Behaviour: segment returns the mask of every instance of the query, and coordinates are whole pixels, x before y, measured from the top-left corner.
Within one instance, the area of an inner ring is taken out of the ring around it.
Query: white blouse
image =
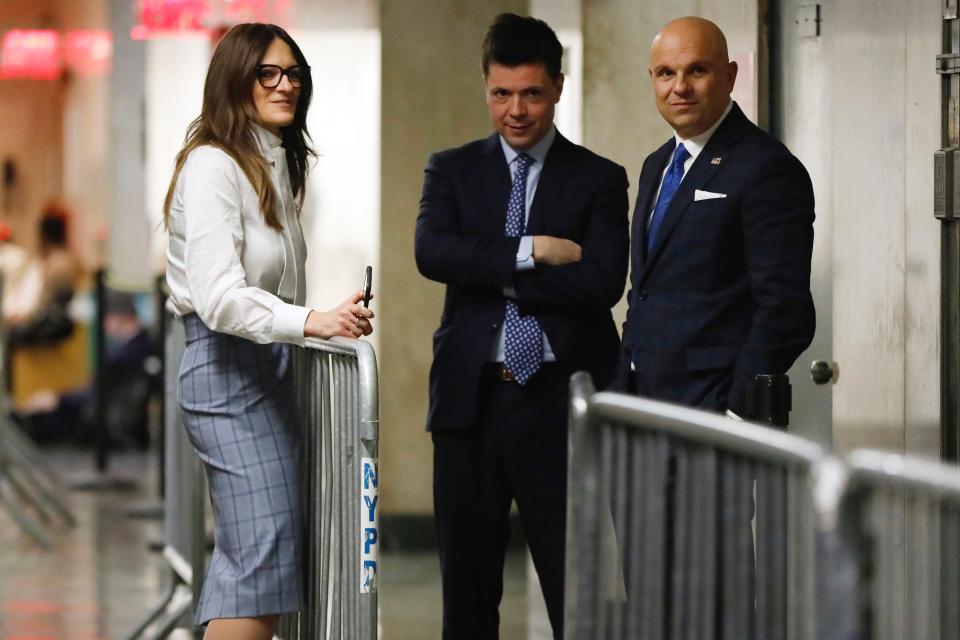
[[[304,307],[306,247],[295,205],[281,139],[259,126],[255,126],[256,140],[267,162],[278,198],[277,213],[283,229],[278,231],[268,226],[263,218],[256,191],[239,166],[227,153],[213,146],[198,147],[190,153],[178,177],[170,208],[168,225],[169,235],[166,278],[171,292],[169,306],[179,316],[195,311],[207,327],[214,331],[235,335],[260,343],[281,342],[303,345],[305,320],[311,309]]]

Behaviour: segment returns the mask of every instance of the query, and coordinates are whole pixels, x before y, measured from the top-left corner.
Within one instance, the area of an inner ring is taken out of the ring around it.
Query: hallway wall
[[[443,285],[425,280],[416,270],[413,253],[414,228],[425,166],[430,153],[489,135],[491,128],[486,110],[480,63],[480,48],[486,29],[495,15],[503,11],[526,12],[526,0],[492,0],[482,3],[459,0],[440,3],[429,0],[382,1],[380,6],[382,82],[381,123],[381,224],[380,273],[375,276],[376,309],[379,316],[381,390],[381,463],[383,476],[391,479],[381,487],[381,497],[386,513],[432,514],[432,448],[429,435],[424,432],[427,402],[428,371],[432,357],[431,336],[439,321]]]

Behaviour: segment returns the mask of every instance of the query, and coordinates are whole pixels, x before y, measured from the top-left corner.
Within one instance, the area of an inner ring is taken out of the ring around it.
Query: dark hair
[[[44,246],[65,246],[66,242],[66,225],[64,220],[57,217],[48,216],[40,219],[40,230],[41,244]]]
[[[257,113],[253,101],[253,88],[257,80],[256,68],[274,39],[280,39],[288,45],[298,65],[306,70],[292,124],[279,128],[287,158],[291,187],[300,205],[303,199],[308,155],[316,155],[307,143],[306,115],[312,96],[312,81],[306,60],[300,48],[285,30],[273,24],[249,23],[235,26],[226,33],[213,54],[205,81],[201,114],[188,128],[185,144],[179,153],[163,207],[165,221],[168,216],[178,176],[190,152],[199,146],[210,145],[220,148],[236,161],[258,194],[261,211],[268,225],[276,229],[282,227],[276,212],[277,195],[274,191],[266,164],[259,150],[252,127],[257,120]]]
[[[526,64],[543,64],[550,77],[555,81],[560,79],[563,49],[553,29],[545,22],[536,18],[520,16],[512,13],[502,13],[497,16],[487,32],[482,46],[482,70],[486,78],[491,64],[498,64],[508,67],[515,67]]]
[[[48,201],[43,205],[39,222],[40,245],[47,248],[52,247],[64,247],[67,243],[69,211],[64,204],[58,201]]]

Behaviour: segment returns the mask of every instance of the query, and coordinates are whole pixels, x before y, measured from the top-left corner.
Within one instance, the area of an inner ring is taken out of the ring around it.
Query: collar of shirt
[[[689,168],[696,159],[720,125],[725,119],[731,110],[734,102],[730,100],[726,108],[722,114],[712,126],[702,133],[687,139],[682,138],[675,131],[675,137],[676,145],[683,144],[691,156],[684,165],[685,170]]]
[[[549,132],[538,142],[526,152],[534,161],[542,167],[550,148],[556,137],[556,127],[552,126]],[[520,153],[508,144],[504,138],[500,135],[500,140],[502,147],[508,166],[511,166],[514,161]]]
[[[265,159],[273,165],[277,154],[284,153],[282,146],[282,139],[258,124],[253,124],[253,130],[257,143]]]

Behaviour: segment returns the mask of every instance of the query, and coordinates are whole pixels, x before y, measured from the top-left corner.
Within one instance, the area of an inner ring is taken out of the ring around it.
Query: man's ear
[[[562,94],[564,79],[565,78],[563,73],[560,73],[554,81],[557,87],[557,102],[559,102],[559,99]]]
[[[734,61],[730,61],[727,66],[727,70],[729,78],[729,85],[728,90],[732,92],[734,86],[738,71],[738,64]]]

